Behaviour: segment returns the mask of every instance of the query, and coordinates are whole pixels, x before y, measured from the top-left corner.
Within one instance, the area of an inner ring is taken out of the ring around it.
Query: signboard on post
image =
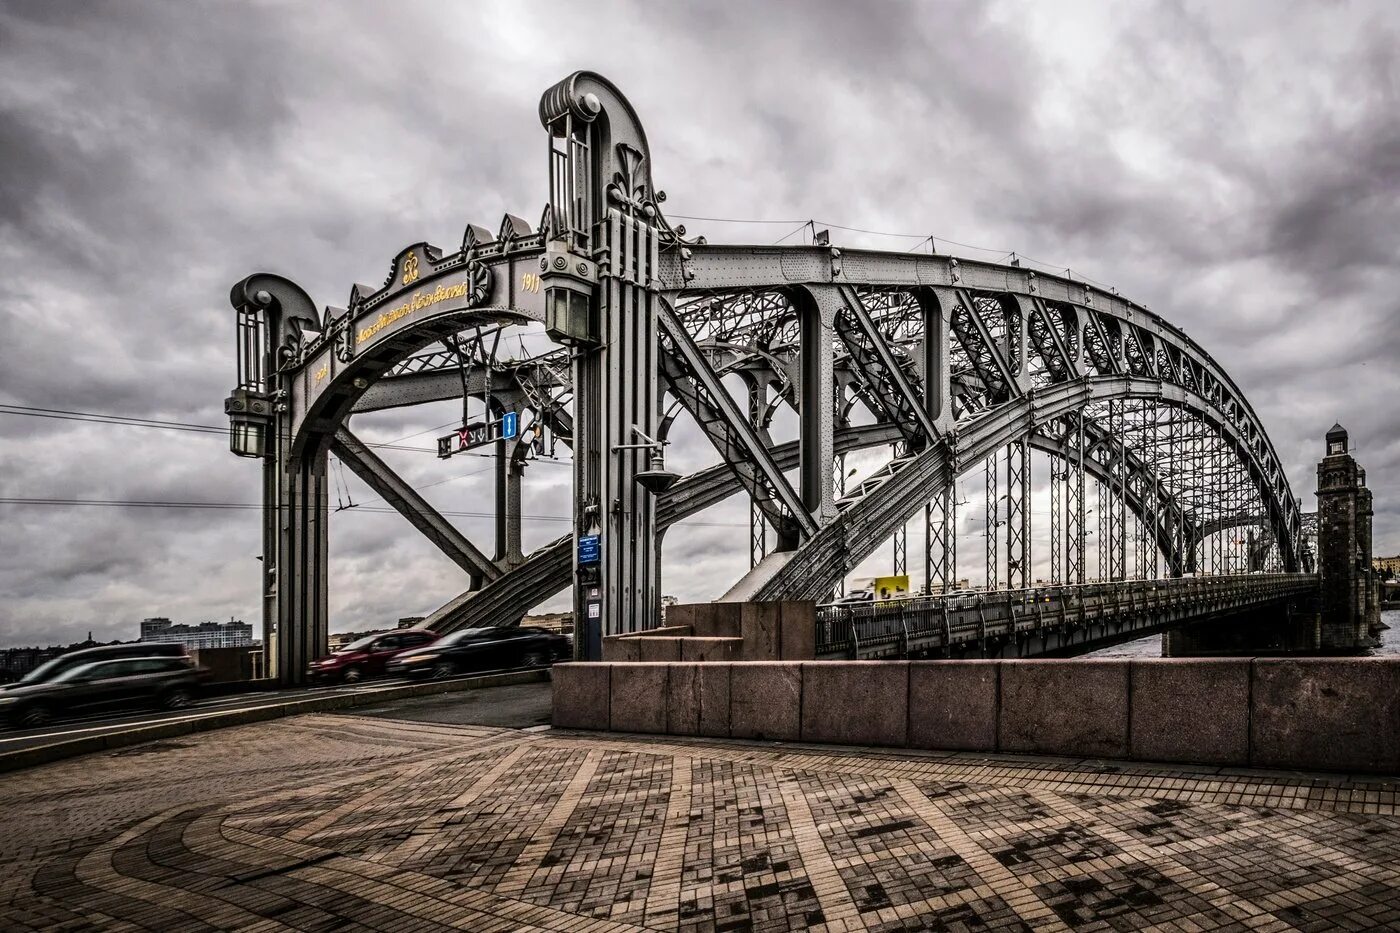
[[[518,412],[505,412],[500,420],[485,422],[474,422],[464,426],[455,433],[437,438],[437,457],[444,458],[501,440],[514,439],[518,433]]]
[[[909,577],[905,575],[892,575],[874,578],[871,588],[876,601],[907,598],[909,594]]]
[[[577,561],[580,566],[586,566],[599,563],[601,559],[601,546],[600,535],[596,534],[580,535],[577,540]]]

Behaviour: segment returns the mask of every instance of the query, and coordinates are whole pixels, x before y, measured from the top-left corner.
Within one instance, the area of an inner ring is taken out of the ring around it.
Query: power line
[[[8,414],[51,419],[138,427],[196,433],[227,435],[229,429],[223,426],[157,419],[151,419],[107,413],[52,409],[0,403],[0,414]],[[371,448],[418,452],[436,453],[435,448],[399,444],[394,442],[380,443],[364,441],[364,446]],[[493,458],[496,454],[467,452],[468,456]],[[538,458],[530,462],[559,463],[565,462],[546,458]],[[399,440],[427,432],[420,431]],[[441,429],[431,427],[428,431]]]
[[[231,510],[260,510],[263,505],[256,503],[164,501],[160,500],[109,500],[43,497],[0,497],[0,505],[54,506],[61,507],[165,508]],[[436,513],[445,517],[494,518],[495,512],[456,510],[441,510]],[[366,512],[389,514],[401,514],[400,510],[392,507],[358,505],[353,509],[345,509],[345,513]],[[525,514],[520,516],[521,520],[551,522],[573,522],[573,517],[562,515],[533,515]],[[748,527],[747,523],[736,523],[693,521],[679,521],[677,525],[724,527]]]

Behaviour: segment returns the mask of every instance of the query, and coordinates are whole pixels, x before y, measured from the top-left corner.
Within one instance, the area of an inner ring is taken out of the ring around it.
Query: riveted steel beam
[[[477,580],[493,580],[502,574],[500,568],[471,543],[469,539],[454,527],[414,489],[404,481],[347,428],[343,426],[334,433],[330,450],[382,498],[450,559]]]
[[[875,391],[878,407],[884,410],[887,420],[901,427],[910,450],[918,450],[938,437],[938,431],[926,407],[921,393],[916,391],[903,362],[895,356],[884,334],[880,332],[857,291],[847,284],[837,288],[844,305],[844,312],[836,315],[836,331],[852,354],[852,359]]]
[[[737,405],[711,368],[694,341],[669,308],[659,307],[656,317],[662,352],[662,375],[673,395],[683,403],[756,503],[769,503],[764,512],[779,531],[780,539],[792,539],[794,531],[806,537],[815,531],[817,524],[772,458],[758,431]]]

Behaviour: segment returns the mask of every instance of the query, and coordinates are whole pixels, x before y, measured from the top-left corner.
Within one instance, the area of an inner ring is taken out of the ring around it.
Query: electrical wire
[[[144,418],[106,413],[52,409],[0,403],[0,413],[50,419],[95,423],[227,436],[228,428],[223,426]],[[399,444],[395,442],[378,443],[365,441],[363,446],[376,449],[437,453],[435,448]],[[467,456],[494,458],[494,453],[465,452]],[[530,462],[556,463],[568,465],[563,461],[541,458]],[[456,422],[450,422],[439,427],[427,430],[438,430]],[[403,440],[416,435],[407,435]]]
[[[0,505],[142,508],[170,508],[226,510],[262,510],[260,503],[194,502],[152,500],[111,500],[35,497],[0,497]],[[482,518],[495,518],[495,512],[456,510],[435,511],[438,515],[451,517]],[[521,520],[532,521],[568,523],[573,521],[572,516],[556,515],[525,515],[520,516]],[[677,525],[717,527],[749,527],[746,523],[694,521],[678,521]],[[356,505],[354,511],[388,514],[401,514],[400,510],[392,507]]]

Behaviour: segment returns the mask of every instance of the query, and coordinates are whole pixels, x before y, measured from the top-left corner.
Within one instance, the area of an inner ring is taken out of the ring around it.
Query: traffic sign
[[[579,535],[577,542],[577,559],[580,566],[595,564],[601,562],[601,540],[599,534]]]
[[[446,459],[456,453],[463,452],[501,440],[515,438],[518,433],[518,412],[505,412],[501,419],[487,422],[474,422],[463,427],[453,434],[437,438],[437,457]]]

